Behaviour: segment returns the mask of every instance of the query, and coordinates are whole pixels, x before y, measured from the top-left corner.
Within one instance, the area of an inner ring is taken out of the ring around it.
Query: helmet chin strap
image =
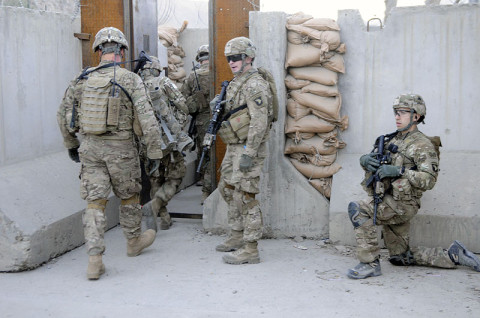
[[[414,111],[413,109],[410,109],[410,120],[409,124],[405,127],[401,129],[397,129],[398,132],[402,132],[407,130],[411,128],[411,127],[414,123],[413,119]],[[416,120],[415,123],[417,123]]]

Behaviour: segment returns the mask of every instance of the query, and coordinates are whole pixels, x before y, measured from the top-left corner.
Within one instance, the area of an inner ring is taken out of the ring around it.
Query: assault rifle
[[[228,86],[229,82],[224,80],[221,85],[221,92],[215,105],[209,125],[204,137],[202,153],[196,172],[200,173],[203,161],[205,156],[211,148],[215,141],[217,133],[221,126],[224,107],[225,102],[224,101],[226,94],[226,90]]]
[[[152,60],[146,55],[145,51],[142,50],[139,55],[139,58],[136,60],[138,61],[134,70],[134,73],[138,74],[138,73],[143,67],[146,63],[147,61],[152,62]]]
[[[389,144],[385,152],[385,144],[389,142],[392,138],[396,136],[398,132],[393,133],[379,136],[376,140],[372,152],[374,152],[376,148],[375,157],[380,163],[380,166],[386,164],[391,164],[391,153],[398,153],[398,147],[394,144]],[[367,187],[372,187],[373,191],[374,203],[374,209],[373,224],[376,225],[376,220],[377,214],[378,204],[382,202],[385,192],[385,188],[384,184],[381,180],[377,170],[367,181],[366,184]]]
[[[197,132],[196,125],[196,118],[198,114],[198,110],[190,116],[192,116],[189,126],[188,131],[188,136],[192,138],[193,140],[194,134],[195,136]],[[201,91],[201,89],[196,71],[196,67],[193,61],[192,62],[194,75],[195,77],[196,86],[196,90],[199,94]]]

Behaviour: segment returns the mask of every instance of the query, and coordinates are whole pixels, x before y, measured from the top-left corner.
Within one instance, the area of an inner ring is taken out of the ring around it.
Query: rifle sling
[[[243,104],[245,105],[242,105],[234,109],[233,109],[226,114],[223,118],[222,121],[227,121],[231,116],[237,112],[242,110],[246,108],[247,108],[247,104]]]

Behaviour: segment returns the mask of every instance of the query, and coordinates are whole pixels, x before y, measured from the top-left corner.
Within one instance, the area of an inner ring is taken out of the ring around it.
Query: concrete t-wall
[[[0,43],[2,43],[0,57],[0,167],[7,164],[11,164],[22,160],[30,160],[46,154],[60,151],[62,147],[62,141],[58,128],[55,115],[63,94],[69,82],[81,69],[81,48],[80,41],[73,36],[73,32],[80,32],[80,21],[64,14],[10,7],[0,7]]]
[[[344,167],[334,176],[330,210],[330,235],[332,239],[348,245],[355,242],[351,224],[347,216],[348,202],[366,197],[359,184],[364,175],[357,161],[361,154],[369,152],[376,137],[396,130],[391,106],[394,98],[401,93],[411,92],[419,94],[424,98],[427,108],[426,125],[419,125],[419,129],[430,136],[439,135],[442,140],[440,171],[437,183],[434,189],[425,193],[422,199],[422,207],[412,222],[411,245],[419,245],[448,247],[453,239],[459,239],[476,252],[480,252],[480,215],[478,211],[480,200],[475,190],[479,177],[480,143],[475,141],[480,132],[477,123],[480,113],[477,103],[480,98],[478,86],[480,39],[477,34],[480,27],[480,8],[476,5],[456,6],[424,6],[393,9],[383,30],[368,33],[357,10],[340,11],[338,22],[341,28],[341,40],[346,43],[347,51],[344,56],[346,64],[346,74],[340,77],[339,87],[343,98],[343,113],[350,117],[350,126],[341,136],[348,146],[339,152],[338,162]]]

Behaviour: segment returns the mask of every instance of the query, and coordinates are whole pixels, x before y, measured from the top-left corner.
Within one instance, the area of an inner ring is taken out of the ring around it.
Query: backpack
[[[278,120],[278,111],[279,105],[276,86],[274,79],[271,73],[267,70],[261,67],[257,69],[259,73],[269,84],[272,93],[273,99],[273,107],[272,111],[273,115],[272,122],[274,122]]]

